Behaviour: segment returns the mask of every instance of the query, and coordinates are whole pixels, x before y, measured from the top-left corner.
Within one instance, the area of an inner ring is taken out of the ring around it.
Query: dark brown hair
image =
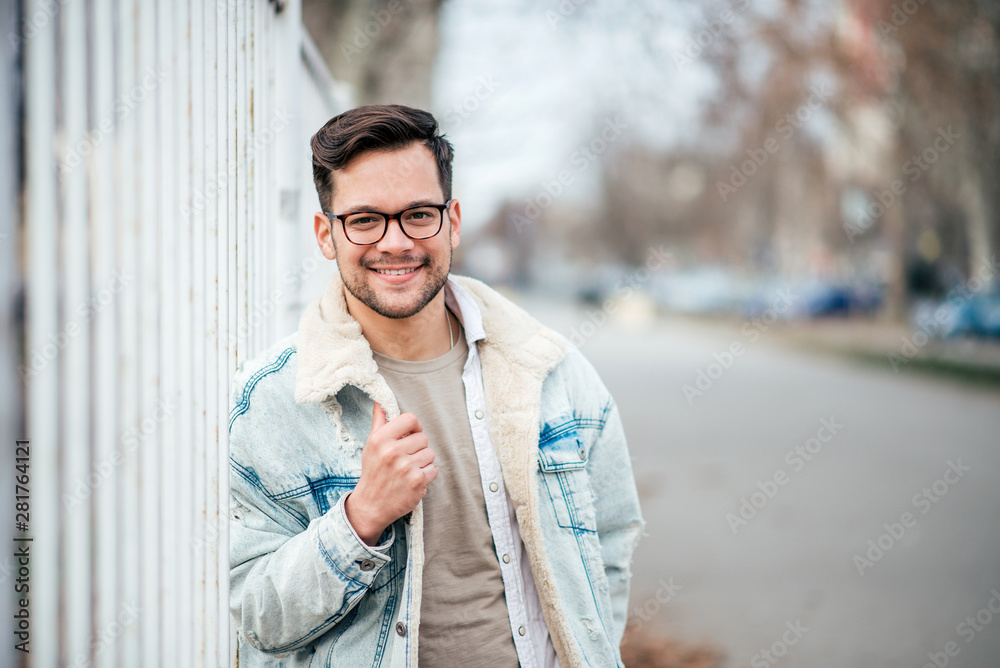
[[[446,201],[451,199],[453,147],[445,137],[438,134],[438,122],[429,112],[401,105],[368,105],[355,108],[333,117],[311,138],[313,177],[322,210],[327,211],[331,207],[334,188],[332,170],[344,168],[359,155],[371,151],[386,151],[406,148],[414,142],[421,142],[430,149],[435,158],[440,185]]]

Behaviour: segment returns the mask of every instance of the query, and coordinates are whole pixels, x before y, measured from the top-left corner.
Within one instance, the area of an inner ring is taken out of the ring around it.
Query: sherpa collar
[[[357,386],[383,405],[390,420],[398,413],[398,405],[380,374],[369,343],[362,333],[360,325],[348,312],[340,271],[334,271],[323,294],[308,305],[300,319],[297,341],[298,360],[294,400],[299,403],[321,402],[336,394],[348,384]],[[485,283],[470,277],[450,273],[445,286],[445,300],[460,319],[470,348],[478,340],[508,362],[535,372],[536,377],[543,377],[565,356],[568,344],[565,337],[544,326],[528,313]]]

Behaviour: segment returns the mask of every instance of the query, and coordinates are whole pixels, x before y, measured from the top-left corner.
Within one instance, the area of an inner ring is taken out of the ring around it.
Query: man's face
[[[326,257],[336,260],[345,287],[355,299],[382,316],[395,319],[407,318],[421,311],[441,290],[451,269],[452,250],[459,245],[460,213],[458,202],[454,199],[445,212],[441,231],[432,238],[421,240],[410,239],[403,233],[397,219],[390,221],[384,237],[374,245],[355,245],[346,239],[340,220],[334,220],[332,227],[325,216],[317,213],[315,221],[317,238]],[[343,169],[333,171],[334,195],[330,211],[337,215],[361,211],[380,211],[390,213],[421,204],[444,204],[433,154],[425,145],[415,143],[404,149],[366,153],[358,157]],[[378,270],[411,270],[401,275],[380,274]]]

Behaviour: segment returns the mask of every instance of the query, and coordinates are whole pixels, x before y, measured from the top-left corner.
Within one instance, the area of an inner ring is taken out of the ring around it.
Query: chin
[[[448,272],[438,275],[431,272],[433,266],[425,265],[425,276],[419,281],[402,289],[378,284],[379,278],[369,275],[369,269],[362,269],[365,274],[364,280],[356,281],[343,281],[346,287],[356,299],[373,311],[384,317],[392,319],[402,319],[410,317],[420,312],[442,290],[447,279]]]

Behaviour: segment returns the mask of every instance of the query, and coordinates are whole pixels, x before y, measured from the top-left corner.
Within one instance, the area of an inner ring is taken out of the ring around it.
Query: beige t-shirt
[[[507,668],[519,665],[510,625],[500,569],[489,524],[467,408],[462,373],[469,349],[460,326],[453,349],[438,358],[421,361],[398,360],[373,351],[378,368],[397,398],[401,412],[413,412],[418,418],[434,454],[439,476],[429,485],[423,500],[425,565],[423,570],[418,655],[420,668],[464,667]]]

